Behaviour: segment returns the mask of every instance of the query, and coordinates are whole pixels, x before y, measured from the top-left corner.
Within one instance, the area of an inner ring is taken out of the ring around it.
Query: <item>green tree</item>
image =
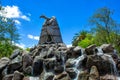
[[[3,40],[7,38],[9,39],[12,44],[13,40],[14,42],[18,42],[19,38],[20,34],[19,36],[17,28],[14,21],[15,20],[13,20],[9,18],[4,17],[3,14],[7,14],[6,13],[3,8],[1,8],[0,13],[0,40]]]
[[[92,34],[88,33],[87,33],[85,38],[81,40],[78,42],[78,46],[80,46],[84,48],[88,47],[89,45],[93,44],[94,38]]]
[[[13,19],[10,19],[3,16],[3,14],[7,14],[6,13],[2,7],[0,5],[0,57],[6,56],[10,56],[13,50],[17,48],[19,48],[13,44],[11,43],[14,42],[18,42],[19,38],[19,36],[17,28]]]
[[[79,41],[83,40],[83,38],[84,40],[88,32],[84,30],[80,31],[78,34],[77,32],[73,38],[72,43],[73,46],[77,46]]]
[[[100,45],[104,43],[109,43],[113,44],[117,49],[120,45],[120,44],[118,44],[120,40],[120,25],[114,20],[112,16],[113,16],[113,11],[108,8],[104,7],[105,8],[101,8],[96,11],[90,19],[90,21],[89,22],[95,27],[91,29],[95,30],[94,31],[94,36],[95,34],[94,39],[94,43],[98,45]]]

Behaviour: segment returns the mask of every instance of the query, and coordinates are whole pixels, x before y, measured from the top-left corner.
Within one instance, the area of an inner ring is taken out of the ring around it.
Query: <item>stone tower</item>
[[[50,18],[47,17],[43,15],[41,16],[40,17],[40,18],[44,18],[45,20],[44,24],[42,26],[41,34],[40,35],[39,44],[43,44],[52,43],[63,43],[60,31],[59,26],[55,17],[53,16]]]

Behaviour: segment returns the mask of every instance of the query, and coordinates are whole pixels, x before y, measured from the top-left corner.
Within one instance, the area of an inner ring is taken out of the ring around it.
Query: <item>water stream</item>
[[[74,60],[75,64],[74,70],[77,72],[77,75],[75,79],[73,80],[78,80],[78,77],[81,70],[79,68],[78,70],[79,62],[82,61],[85,57],[85,55],[82,55],[78,57],[78,58]]]
[[[116,65],[112,57],[111,57],[111,55],[108,55],[108,54],[103,54],[103,51],[100,48],[97,48],[97,55],[104,59],[104,60],[106,60],[112,64],[110,66],[111,67],[111,73],[112,75],[107,75],[107,78],[110,80],[112,79],[112,80],[120,80],[120,77],[117,77],[118,76],[118,72],[117,71]],[[82,52],[82,55],[77,58],[72,59],[74,64],[75,63],[73,68],[75,72],[77,73],[76,78],[72,80],[78,80],[79,74],[83,70],[80,68],[80,62],[86,58],[86,55],[83,55],[83,52]],[[61,53],[61,58],[62,58],[62,66],[64,67],[64,71],[65,71],[65,68],[67,68],[65,67],[65,57],[63,53]],[[48,73],[46,72],[45,64],[43,63],[43,71],[44,71],[44,76],[43,76],[43,80],[45,79],[46,75],[52,74],[48,72]],[[39,77],[31,77],[29,78],[30,80],[39,80]],[[114,75],[115,75],[115,76]],[[113,78],[113,79],[112,79]]]

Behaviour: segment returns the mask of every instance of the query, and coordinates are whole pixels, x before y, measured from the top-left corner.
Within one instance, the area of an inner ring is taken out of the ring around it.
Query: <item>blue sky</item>
[[[113,10],[114,10],[114,19],[120,22],[120,7],[119,5],[120,1],[118,0],[1,0],[2,4],[10,14],[7,14],[9,18],[13,18],[16,22],[17,27],[19,28],[19,32],[21,36],[21,39],[18,44],[24,47],[30,47],[37,44],[38,42],[38,37],[39,37],[44,20],[39,18],[40,14],[44,14],[49,17],[54,16],[56,16],[57,20],[59,24],[63,40],[66,45],[70,45],[72,41],[72,39],[75,33],[79,32],[81,30],[89,30],[88,20],[98,8],[107,7]]]

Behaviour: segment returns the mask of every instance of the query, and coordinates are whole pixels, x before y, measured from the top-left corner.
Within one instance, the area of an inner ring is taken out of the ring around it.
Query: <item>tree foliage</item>
[[[89,22],[92,27],[91,28],[91,32],[94,32],[90,34],[91,36],[92,37],[88,39],[88,36],[83,39],[84,40],[79,40],[80,35],[81,37],[80,33],[77,37],[75,34],[75,39],[73,39],[73,43],[74,42],[76,42],[76,44],[80,46],[85,47],[89,45],[90,44],[95,44],[100,45],[106,43],[108,43],[113,44],[120,52],[120,47],[119,49],[120,43],[120,24],[119,24],[114,20],[112,16],[113,16],[113,11],[108,8],[105,7],[98,9],[93,15],[88,22]],[[77,39],[77,43],[76,40],[77,38],[78,40]]]
[[[18,48],[13,44],[11,43],[15,42],[13,43],[18,42],[19,38],[19,36],[16,25],[15,24],[14,20],[13,20],[5,17],[2,15],[7,13],[3,10],[5,9],[0,6],[0,57],[7,56],[11,55],[12,51],[16,48]]]
[[[87,33],[85,38],[78,42],[78,46],[80,46],[84,48],[85,48],[90,45],[93,44],[93,39],[94,41],[93,35],[89,33]]]
[[[73,46],[77,46],[79,41],[80,41],[84,40],[88,32],[84,30],[80,31],[78,34],[77,32],[73,38],[72,44]]]

